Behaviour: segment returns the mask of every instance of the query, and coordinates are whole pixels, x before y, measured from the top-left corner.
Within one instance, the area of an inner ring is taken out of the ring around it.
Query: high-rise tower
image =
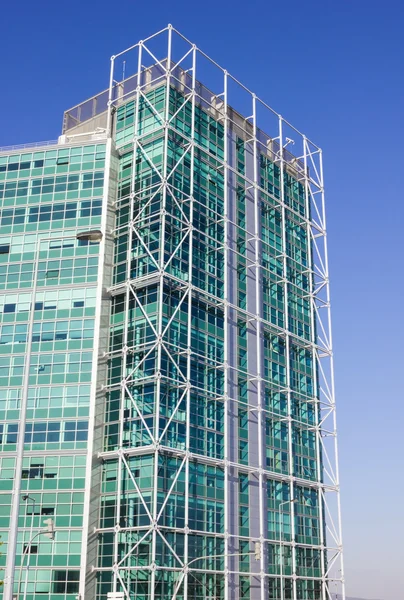
[[[120,597],[130,600],[288,600],[329,600],[343,591],[338,475],[322,161],[321,150],[170,26],[113,58],[109,89],[66,112],[62,135],[56,143],[4,150],[0,154],[0,459],[0,522],[5,568],[4,599],[95,600]]]

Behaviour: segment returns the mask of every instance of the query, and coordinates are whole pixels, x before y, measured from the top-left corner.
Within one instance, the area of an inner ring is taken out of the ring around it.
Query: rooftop
[[[40,148],[104,140],[111,126],[109,106],[113,109],[135,97],[138,92],[142,94],[166,81],[183,93],[185,98],[195,92],[197,104],[208,111],[214,112],[218,121],[224,117],[225,111],[240,136],[247,140],[255,138],[262,152],[277,160],[282,157],[284,161],[298,171],[309,170],[316,180],[314,184],[322,187],[320,148],[251,91],[197,47],[172,26],[167,27],[121,52],[111,57],[110,81],[108,88],[64,112],[62,135],[56,140],[0,148],[0,153],[14,153],[27,149]]]

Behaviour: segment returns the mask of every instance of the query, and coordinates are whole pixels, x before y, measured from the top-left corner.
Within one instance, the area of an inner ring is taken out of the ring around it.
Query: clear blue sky
[[[400,0],[281,1],[251,0],[247,2],[207,0],[199,2],[72,0],[64,4],[53,0],[3,2],[0,43],[2,91],[0,99],[0,146],[55,138],[60,134],[63,110],[107,87],[110,56],[171,23],[323,148],[325,161],[336,371],[347,586],[348,595],[389,600],[403,599],[404,467],[404,396],[400,373],[404,375],[403,276],[403,184],[404,85],[403,74],[404,46],[404,9]]]

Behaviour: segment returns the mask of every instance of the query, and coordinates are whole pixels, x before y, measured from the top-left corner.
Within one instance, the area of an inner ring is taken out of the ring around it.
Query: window
[[[25,479],[34,479],[34,478],[38,479],[42,479],[43,477],[44,464],[32,464],[30,468],[22,470],[22,478]]]
[[[36,545],[31,544],[29,549],[29,544],[24,544],[24,553],[31,554],[37,554],[38,552],[38,546]]]
[[[79,571],[72,571],[56,570],[54,573],[53,593],[63,594],[67,593],[70,594],[77,593],[79,589]]]
[[[96,173],[90,173],[84,174],[83,179],[83,190],[85,189],[98,188],[103,186],[103,183],[104,175],[101,171]]]
[[[35,589],[35,593],[42,594],[50,594],[50,589],[49,572],[45,570],[38,570],[36,573]]]
[[[60,436],[60,422],[48,422],[40,423],[26,423],[25,439],[25,443],[46,443],[59,442]]]
[[[67,203],[45,204],[32,207],[29,213],[29,223],[39,222],[54,220],[58,220],[76,218],[77,206],[77,202],[69,202]],[[59,242],[59,247],[61,247]]]
[[[47,271],[46,272],[46,279],[55,279],[59,278],[60,272],[60,270],[49,270]]]
[[[8,244],[3,244],[1,245],[0,246],[0,254],[8,254],[10,251],[10,245]]]
[[[75,421],[73,422],[66,422],[65,425],[64,442],[78,441],[86,441],[88,436],[88,421]]]
[[[40,507],[29,498],[26,503],[26,514],[29,516],[35,515],[39,515],[41,514],[40,509]]]
[[[41,515],[50,515],[50,516],[54,515],[55,510],[54,507],[42,507],[41,510]]]
[[[4,307],[4,313],[14,313],[16,308],[16,304],[5,304]]]
[[[7,444],[15,444],[17,443],[18,429],[18,424],[9,424],[8,427],[6,441]]]
[[[91,201],[83,201],[81,204],[81,210],[80,217],[86,217],[97,216],[101,215],[102,205],[102,200],[95,200]]]
[[[49,249],[58,249],[65,248],[74,247],[75,244],[73,240],[69,241],[61,240],[56,240],[54,241],[50,241],[49,245]]]
[[[1,226],[4,226],[24,223],[25,219],[25,208],[10,208],[8,209],[4,208],[1,212],[0,222]]]

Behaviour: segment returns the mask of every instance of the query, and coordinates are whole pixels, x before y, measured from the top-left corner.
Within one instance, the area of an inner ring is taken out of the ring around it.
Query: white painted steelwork
[[[140,240],[136,227],[139,216],[130,221],[127,257],[127,281],[109,288],[110,295],[125,294],[126,300],[123,355],[125,377],[121,380],[120,447],[115,451],[100,451],[99,460],[115,459],[118,463],[118,499],[121,493],[122,473],[127,472],[149,518],[149,526],[123,527],[119,524],[120,508],[118,502],[116,527],[97,531],[114,533],[113,568],[93,564],[81,567],[98,572],[109,570],[112,574],[112,593],[117,594],[121,588],[127,600],[131,598],[127,583],[130,573],[145,567],[125,566],[125,561],[150,534],[152,541],[151,562],[147,568],[151,574],[150,600],[154,600],[157,570],[175,571],[178,575],[172,600],[180,593],[186,600],[190,574],[195,577],[203,570],[192,567],[189,557],[189,466],[191,460],[222,467],[225,479],[224,571],[208,570],[224,575],[224,599],[235,600],[228,582],[242,574],[259,581],[258,589],[251,589],[251,600],[264,600],[267,596],[266,552],[262,551],[258,570],[242,571],[231,559],[238,554],[229,551],[229,545],[238,539],[238,532],[231,529],[230,470],[245,472],[258,479],[259,507],[256,517],[259,536],[249,538],[251,544],[258,541],[264,546],[279,543],[281,596],[284,597],[283,550],[289,546],[291,553],[292,598],[297,599],[298,569],[295,538],[295,494],[298,486],[315,489],[319,496],[320,545],[305,545],[321,552],[321,600],[331,600],[334,593],[345,599],[342,548],[329,283],[323,173],[321,149],[173,28],[169,27],[112,57],[107,107],[100,105],[107,113],[107,133],[114,139],[114,115],[118,107],[135,98],[135,131],[131,152],[142,155],[153,165],[142,143],[146,135],[139,133],[139,100],[144,101],[154,113],[164,134],[163,171],[155,170],[160,182],[150,194],[150,200],[160,192],[162,198],[160,251],[157,263],[143,241],[145,251],[156,266],[156,273],[135,280],[130,278],[131,242],[136,235]],[[310,241],[306,275],[311,281],[308,296],[310,303],[311,341],[305,343],[317,360],[313,397],[317,421],[313,428],[316,436],[317,472],[315,481],[294,475],[292,396],[289,361],[286,368],[287,417],[289,462],[287,474],[268,470],[264,462],[264,418],[268,411],[263,404],[262,339],[264,322],[262,308],[260,209],[262,190],[259,172],[259,158],[263,154],[280,168],[281,193],[276,205],[282,215],[282,251],[277,258],[282,261],[283,273],[279,280],[283,286],[285,302],[285,328],[274,327],[285,340],[286,356],[290,355],[291,335],[288,329],[288,263],[285,219],[287,210],[305,230]],[[193,211],[198,209],[194,205],[192,175],[189,199],[191,217],[182,216],[184,227],[181,240],[168,259],[164,258],[166,206],[168,195],[175,201],[173,191],[167,180],[186,155],[194,165],[195,150],[204,150],[195,138],[195,106],[201,106],[224,125],[224,159],[216,158],[224,175],[224,214],[216,217],[224,225],[224,298],[212,297],[212,302],[224,310],[224,361],[214,367],[224,372],[225,386],[223,400],[225,413],[223,460],[193,454],[190,449],[191,339],[191,299],[195,291],[191,281],[193,260]],[[168,277],[181,295],[179,303],[188,302],[188,339],[186,375],[180,385],[180,399],[170,418],[174,417],[182,401],[186,400],[186,443],[184,449],[163,446],[164,432],[157,437],[161,378],[160,368],[163,351],[180,374],[181,370],[165,338],[168,326],[163,327],[163,285]],[[231,393],[230,378],[236,367],[230,362],[232,333],[231,315],[242,316],[252,327],[256,354],[254,372],[248,372],[248,380],[256,386],[256,403],[248,405],[249,412],[256,415],[257,461],[253,464],[243,465],[233,458],[230,409],[239,402]],[[249,234],[253,257],[247,260],[255,296],[254,306],[242,309],[237,305],[232,288],[231,255],[238,255],[230,232],[236,225],[231,216],[230,208],[232,201],[230,179],[239,175],[229,151],[234,131],[243,129],[245,136],[245,144],[252,157],[253,169],[244,174],[246,189],[252,192],[254,228]],[[192,128],[181,157],[171,173],[167,164],[169,134],[173,129],[173,117],[169,113],[167,100],[163,120],[146,98],[146,92],[158,85],[165,85],[167,97],[170,87],[178,88],[192,108]],[[265,517],[267,479],[287,483],[290,491],[291,541],[268,538]],[[155,426],[152,432],[127,385],[149,354],[157,349]],[[185,474],[185,527],[181,530],[185,539],[183,560],[165,537],[165,530],[158,520],[182,470]],[[142,360],[129,372],[126,363],[129,352],[127,341],[129,298],[134,300],[154,334],[154,340]],[[154,454],[154,493],[150,510],[127,462],[130,456]],[[142,447],[128,447],[123,445],[124,401],[130,399],[152,443]],[[158,510],[158,456],[169,455],[179,458],[179,467],[163,506]],[[305,188],[306,216],[287,205],[284,193],[284,178],[288,168]],[[158,318],[156,326],[152,323],[137,294],[137,289],[151,282],[158,283]],[[189,239],[188,281],[177,279],[165,270],[185,239]],[[119,537],[123,531],[141,531],[141,536],[123,559],[119,554]],[[157,543],[160,539],[175,559],[178,567],[159,565],[156,559]],[[125,61],[125,70],[129,69],[132,57],[137,69],[122,82],[116,82],[120,61]],[[133,174],[130,201],[131,216],[137,193]],[[293,143],[294,156],[288,151]],[[305,580],[318,578],[302,575]],[[82,597],[87,597],[82,583]],[[213,538],[223,534],[210,533]],[[326,529],[320,526],[325,519]]]

